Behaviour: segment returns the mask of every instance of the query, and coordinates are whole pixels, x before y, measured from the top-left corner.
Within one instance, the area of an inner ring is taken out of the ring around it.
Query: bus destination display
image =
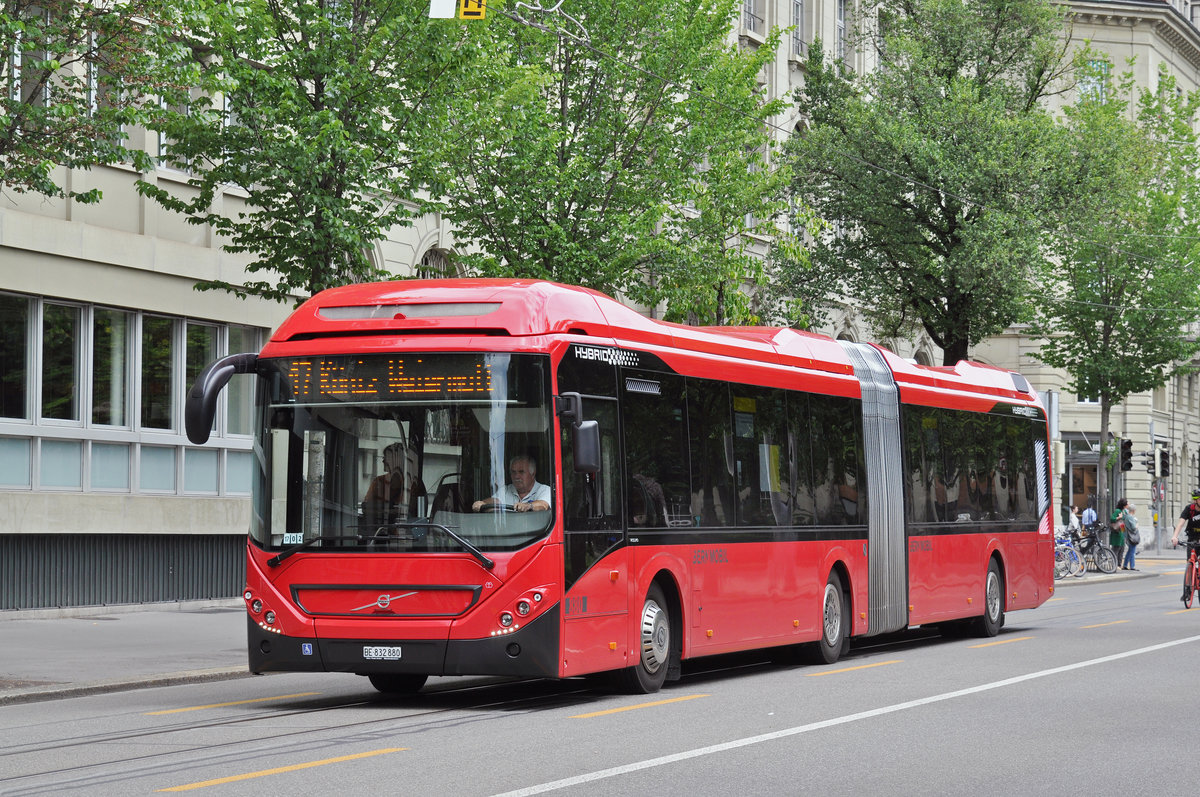
[[[333,399],[392,401],[434,396],[464,398],[483,398],[491,395],[493,388],[492,364],[481,357],[448,356],[388,355],[371,357],[316,357],[293,360],[287,363],[285,373],[291,388],[293,400],[300,403],[310,403]]]

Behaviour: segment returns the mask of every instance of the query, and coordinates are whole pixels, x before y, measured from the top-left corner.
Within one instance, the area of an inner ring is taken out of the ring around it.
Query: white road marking
[[[906,710],[1022,683],[1028,681],[1162,650],[1184,644],[1200,641],[1200,635],[1177,640],[1027,674],[950,692],[759,735],[735,740],[570,777],[499,794],[494,797],[525,797],[573,787],[583,784],[779,739]]]

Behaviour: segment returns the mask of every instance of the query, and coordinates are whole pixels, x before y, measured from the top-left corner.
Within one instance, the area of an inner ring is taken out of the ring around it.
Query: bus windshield
[[[251,539],[266,550],[420,552],[515,550],[547,535],[554,512],[549,361],[544,355],[480,353],[329,355],[259,361],[259,404],[263,417],[257,442]],[[516,503],[539,499],[538,511],[514,511]]]

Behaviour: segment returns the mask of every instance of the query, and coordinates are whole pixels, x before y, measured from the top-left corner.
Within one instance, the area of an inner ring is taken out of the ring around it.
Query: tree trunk
[[[962,360],[968,359],[969,348],[967,338],[957,338],[949,342],[951,343],[944,349],[943,360],[943,366],[952,367]]]

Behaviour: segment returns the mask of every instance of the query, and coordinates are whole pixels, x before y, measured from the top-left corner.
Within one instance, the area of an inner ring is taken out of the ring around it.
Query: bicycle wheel
[[[1086,563],[1083,556],[1075,548],[1070,548],[1068,554],[1070,559],[1071,575],[1078,578],[1084,576],[1086,572]]]
[[[1192,605],[1196,585],[1195,582],[1195,568],[1194,563],[1189,562],[1185,569],[1185,575],[1184,586],[1185,594],[1183,601],[1186,608],[1190,609]]]
[[[1109,574],[1113,573],[1117,568],[1116,556],[1111,548],[1101,547],[1096,552],[1096,561],[1097,569],[1104,573]]]
[[[1070,571],[1070,558],[1066,551],[1062,546],[1055,549],[1054,576],[1055,580],[1063,579]]]

